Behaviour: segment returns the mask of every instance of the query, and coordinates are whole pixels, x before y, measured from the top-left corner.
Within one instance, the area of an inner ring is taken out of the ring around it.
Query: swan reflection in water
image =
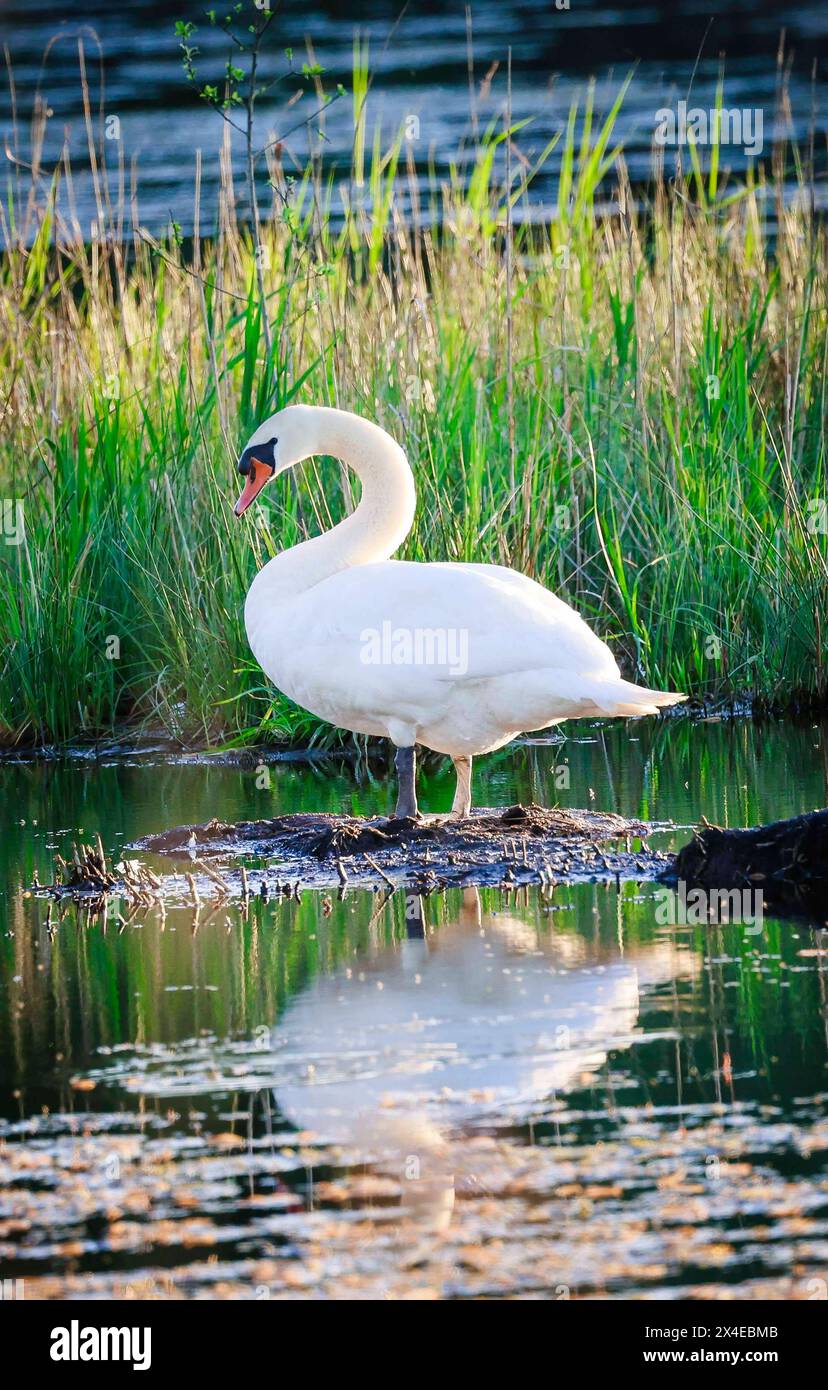
[[[470,1176],[471,1154],[464,1153],[463,1132],[511,1120],[524,1123],[541,1104],[605,1064],[609,1050],[629,1046],[638,1024],[640,994],[694,969],[694,955],[670,940],[634,947],[614,956],[602,956],[579,935],[543,933],[508,912],[483,912],[477,889],[467,889],[458,918],[430,935],[421,898],[406,899],[406,940],[320,979],[294,1000],[272,1037],[279,1076],[273,1087],[279,1109],[294,1125],[376,1158],[377,1167],[401,1180],[404,1207],[440,1228],[448,1224],[453,1206],[455,1177]]]

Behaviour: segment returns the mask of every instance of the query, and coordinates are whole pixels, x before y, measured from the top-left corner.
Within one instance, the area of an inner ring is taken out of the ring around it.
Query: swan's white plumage
[[[399,747],[417,743],[457,758],[493,750],[525,730],[546,727],[566,718],[588,715],[629,716],[649,714],[684,697],[639,687],[623,679],[612,653],[572,608],[528,577],[499,565],[403,562],[389,559],[411,526],[414,499],[412,475],[400,447],[375,426],[345,412],[294,406],[271,418],[252,439],[278,437],[278,472],[312,453],[331,453],[349,463],[360,476],[364,490],[358,510],[332,531],[276,557],[256,577],[248,595],[245,618],[251,648],[265,671],[282,692],[317,716],[355,732],[390,737]],[[464,643],[465,659],[452,665],[372,663],[366,660],[366,634],[382,632],[384,626],[395,632],[434,631],[454,633],[454,644]]]

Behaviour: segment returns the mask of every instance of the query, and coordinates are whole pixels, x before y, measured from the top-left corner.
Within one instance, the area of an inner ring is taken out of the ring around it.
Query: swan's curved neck
[[[413,523],[416,501],[413,475],[403,450],[386,432],[369,421],[343,411],[319,407],[309,414],[310,454],[324,454],[336,457],[354,470],[361,483],[361,499],[355,511],[327,533],[293,547],[274,558],[259,572],[249,593],[246,608],[248,630],[257,612],[284,602],[346,568],[387,560],[404,541]]]

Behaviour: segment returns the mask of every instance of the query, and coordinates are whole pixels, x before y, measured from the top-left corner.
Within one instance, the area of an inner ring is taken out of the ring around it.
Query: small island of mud
[[[444,817],[362,819],[325,813],[301,813],[257,821],[188,823],[139,840],[131,848],[173,863],[169,875],[134,857],[109,864],[101,844],[73,846],[72,862],[56,857],[57,878],[50,886],[35,882],[32,888],[56,897],[74,897],[92,904],[121,893],[135,903],[260,896],[298,896],[302,890],[384,889],[424,895],[454,887],[553,888],[558,884],[590,881],[655,880],[699,891],[715,901],[733,894],[760,894],[766,911],[824,921],[828,918],[828,809],[746,830],[703,825],[677,855],[651,849],[648,836],[676,828],[603,812],[545,808],[533,804],[500,810],[482,809],[459,821]]]
[[[389,818],[362,819],[328,814],[300,814],[234,824],[212,821],[202,825],[186,825],[141,840],[135,848],[179,859],[198,860],[203,868],[210,859],[244,856],[273,861],[264,868],[249,871],[250,886],[268,885],[276,892],[287,880],[308,888],[389,886],[422,893],[455,886],[552,885],[557,882],[610,877],[652,877],[666,866],[666,856],[648,848],[647,837],[656,827],[613,814],[516,805],[503,810],[483,809],[460,821],[434,817],[416,820]]]

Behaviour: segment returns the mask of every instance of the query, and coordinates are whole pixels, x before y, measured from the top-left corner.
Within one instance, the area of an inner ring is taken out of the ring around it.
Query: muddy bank
[[[354,763],[365,759],[387,770],[393,765],[383,740],[369,740],[367,753],[347,734],[325,747],[291,742],[265,742],[242,748],[216,747],[202,738],[177,736],[162,728],[148,729],[143,719],[133,726],[126,722],[98,738],[86,738],[80,733],[65,742],[44,743],[35,735],[0,744],[0,763],[65,762],[127,762],[134,758],[224,766],[254,767],[257,763],[295,762],[312,764],[327,760]],[[744,721],[775,723],[782,721],[806,725],[828,717],[828,697],[797,690],[775,700],[746,689],[740,693],[706,697],[690,696],[685,703],[660,711],[659,722]],[[525,736],[514,739],[514,746],[562,743],[561,735],[552,733],[539,737]],[[421,751],[422,760],[439,762],[442,755]]]
[[[277,888],[293,878],[303,887],[385,886],[407,888],[419,893],[455,886],[547,885],[593,877],[651,877],[665,867],[666,857],[648,848],[647,837],[654,827],[609,813],[548,809],[531,805],[479,811],[465,820],[376,818],[372,820],[322,814],[300,814],[235,824],[213,821],[203,825],[180,827],[142,840],[135,848],[179,859],[200,859],[244,855],[276,862],[264,869],[249,870],[248,881],[253,889],[264,884]],[[633,852],[634,839],[641,847]]]
[[[160,900],[197,902],[205,898],[296,895],[303,889],[404,889],[420,894],[466,886],[515,888],[532,885],[550,888],[560,882],[657,877],[670,863],[667,855],[651,849],[646,838],[657,829],[668,829],[608,813],[543,808],[533,805],[478,811],[465,820],[376,818],[372,820],[312,813],[235,823],[217,821],[177,827],[135,842],[129,849],[142,855],[109,864],[100,844],[74,846],[71,860],[55,858],[56,876],[52,885],[32,884],[36,891],[98,903],[119,892],[141,905]],[[159,860],[173,864],[173,873],[161,872]],[[147,866],[145,855],[160,857]]]

